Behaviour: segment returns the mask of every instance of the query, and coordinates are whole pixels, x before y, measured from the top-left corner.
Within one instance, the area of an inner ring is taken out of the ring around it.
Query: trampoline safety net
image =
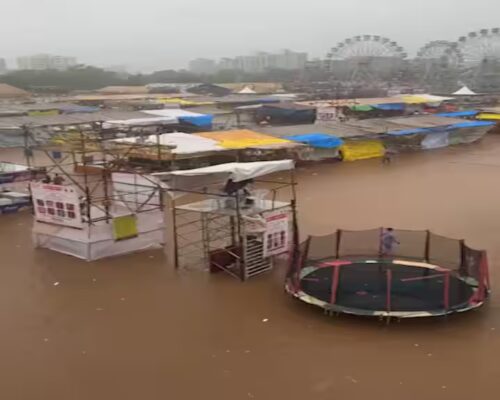
[[[324,236],[311,236],[299,246],[300,257],[292,264],[288,275],[291,279],[294,293],[304,292],[322,302],[327,307],[341,306],[345,308],[360,310],[367,314],[381,312],[385,315],[395,312],[442,314],[469,309],[475,304],[482,304],[487,297],[490,287],[486,252],[473,249],[465,245],[464,241],[449,238],[426,231],[417,231],[379,228],[361,231],[352,231],[340,230]],[[388,234],[390,246],[385,243]]]

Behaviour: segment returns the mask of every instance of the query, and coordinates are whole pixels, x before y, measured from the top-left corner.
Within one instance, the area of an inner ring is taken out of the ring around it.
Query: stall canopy
[[[453,98],[448,97],[438,96],[427,94],[419,94],[417,95],[407,95],[402,96],[402,99],[404,103],[409,104],[417,104],[436,103],[440,103],[444,101],[453,100]]]
[[[443,117],[456,118],[468,117],[472,117],[476,116],[479,112],[478,110],[464,110],[462,111],[451,112],[445,113],[441,113],[435,114],[435,115]]]
[[[157,135],[150,135],[145,138],[139,137],[134,137],[115,139],[111,142],[145,145],[158,145],[170,147],[173,154],[188,154],[209,152],[226,150],[214,140],[198,136],[179,132],[171,133]]]
[[[375,104],[371,106],[374,107],[374,108],[385,111],[404,111],[405,107],[405,104],[403,103],[394,103],[392,104]]]
[[[477,116],[477,119],[481,120],[500,121],[500,112],[499,114],[493,113],[482,113]]]
[[[172,191],[179,192],[196,190],[211,185],[219,183],[224,183],[230,179],[235,182],[239,182],[282,171],[286,171],[294,169],[294,162],[291,160],[282,160],[280,161],[272,161],[241,163],[230,163],[195,169],[169,172],[161,172],[153,174],[154,177],[160,180],[163,188]],[[171,193],[174,197],[178,197],[179,193]]]
[[[444,131],[448,131],[456,129],[470,128],[483,127],[493,126],[495,124],[493,122],[485,121],[465,121],[461,122],[438,126],[418,128],[401,130],[396,130],[387,132],[388,135],[399,136],[409,135],[416,134],[435,133],[439,133]]]
[[[327,149],[336,148],[340,147],[344,143],[343,140],[336,136],[323,133],[308,133],[310,134],[295,135],[285,136],[285,138],[294,141],[306,144],[312,147],[317,148],[322,148]]]
[[[294,142],[287,140],[248,130],[230,130],[232,131],[207,132],[196,134],[199,136],[215,140],[225,149],[239,149],[261,147],[259,148],[272,147],[288,147]]]
[[[173,109],[149,110],[143,112],[150,115],[154,115],[160,117],[173,118],[181,123],[183,122],[191,124],[198,127],[211,127],[213,120],[213,115],[207,114],[201,114],[180,109],[175,108]]]
[[[120,127],[144,126],[161,125],[172,125],[177,123],[177,119],[169,117],[153,117],[149,118],[137,118],[125,120],[116,120],[106,121],[103,125],[104,128],[111,128],[115,126]]]

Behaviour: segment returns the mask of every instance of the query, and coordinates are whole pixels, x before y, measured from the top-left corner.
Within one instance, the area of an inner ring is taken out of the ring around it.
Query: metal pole
[[[340,268],[340,264],[339,266],[338,264],[333,266],[332,271],[332,280],[331,293],[330,304],[334,305],[335,304],[336,304],[338,290],[339,278]]]
[[[386,273],[386,304],[387,318],[387,323],[391,322],[390,321],[390,315],[392,308],[392,278],[392,270],[387,268]]]
[[[443,300],[444,308],[446,312],[449,310],[449,306],[450,300],[449,298],[450,294],[450,271],[446,271],[444,279],[444,289]]]

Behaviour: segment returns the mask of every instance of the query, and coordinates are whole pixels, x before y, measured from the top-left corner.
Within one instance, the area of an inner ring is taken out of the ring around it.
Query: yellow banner
[[[113,218],[112,223],[114,238],[116,240],[122,240],[132,238],[138,236],[137,219],[136,215],[124,215],[126,216],[121,216]]]
[[[248,130],[234,130],[230,131],[212,132],[201,133],[197,135],[207,138],[218,141],[221,146],[227,149],[240,149],[263,146],[289,144],[294,142],[287,140]]]
[[[343,156],[343,161],[353,161],[366,159],[383,157],[385,150],[384,146],[381,142],[376,140],[370,141],[356,141],[346,142],[340,147],[340,151]]]
[[[479,120],[485,120],[496,121],[500,121],[500,114],[490,113],[482,113],[475,117]]]

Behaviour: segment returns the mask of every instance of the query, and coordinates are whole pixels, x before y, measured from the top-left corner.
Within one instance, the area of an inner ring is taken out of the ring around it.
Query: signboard
[[[317,113],[316,122],[323,122],[336,121],[338,116],[337,113],[337,109],[334,107],[323,107],[317,109]]]
[[[78,228],[83,228],[78,192],[71,186],[56,185],[32,182],[31,187],[32,198],[35,216],[36,221]]]
[[[289,222],[288,213],[281,211],[268,214],[265,216],[266,224],[266,230],[264,233],[264,247],[263,256],[267,257],[281,254],[287,251],[289,247],[288,243],[289,239]]]

